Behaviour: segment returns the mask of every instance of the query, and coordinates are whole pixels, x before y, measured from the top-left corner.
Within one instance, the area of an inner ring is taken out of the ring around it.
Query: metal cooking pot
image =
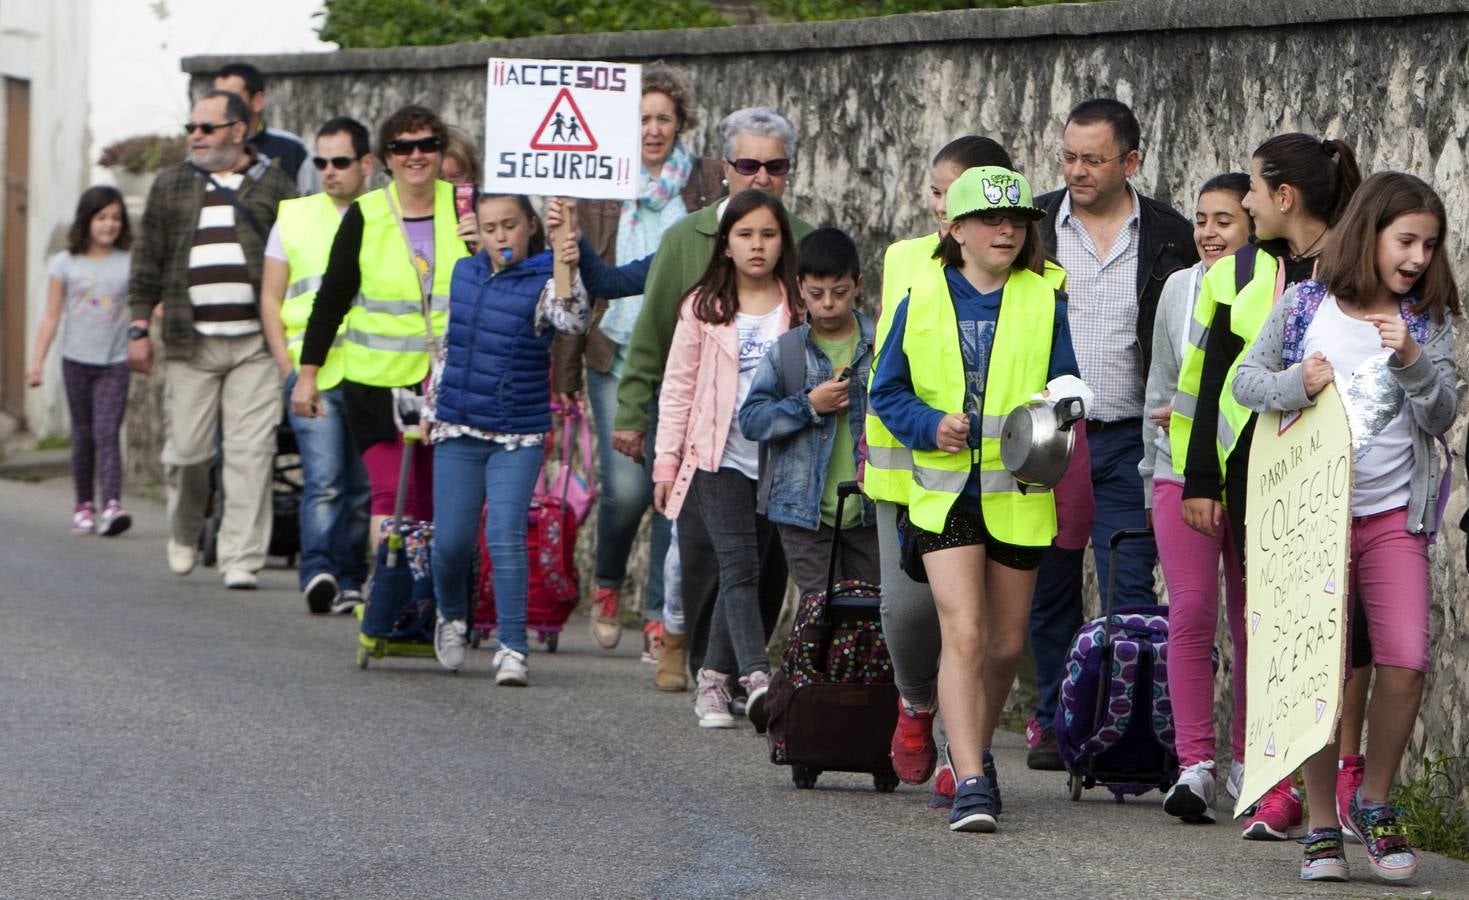
[[[1032,400],[1012,410],[1005,418],[1001,438],[1001,458],[1004,465],[1023,486],[1051,489],[1059,482],[1067,469],[1075,441],[1074,423],[1084,419],[1084,403],[1080,397],[1068,397],[1059,400],[1053,405],[1044,400]]]

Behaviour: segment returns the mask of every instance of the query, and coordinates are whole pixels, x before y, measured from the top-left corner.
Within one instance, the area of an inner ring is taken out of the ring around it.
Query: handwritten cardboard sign
[[[489,192],[598,199],[635,199],[641,161],[639,115],[641,95],[641,66],[630,64],[586,61],[491,58],[487,68],[484,190]]]
[[[1246,542],[1247,715],[1245,777],[1236,811],[1236,817],[1331,740],[1339,717],[1346,646],[1345,612],[1352,471],[1352,443],[1346,411],[1333,384],[1316,396],[1316,405],[1294,413],[1267,413],[1259,416],[1249,459]]]

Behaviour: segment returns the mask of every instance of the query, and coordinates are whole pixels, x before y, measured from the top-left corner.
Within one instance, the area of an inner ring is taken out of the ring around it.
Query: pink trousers
[[[1175,718],[1176,746],[1181,766],[1215,760],[1213,647],[1219,612],[1219,576],[1221,557],[1224,565],[1226,620],[1234,648],[1232,674],[1234,709],[1231,736],[1234,760],[1244,758],[1246,669],[1245,582],[1226,516],[1214,539],[1191,529],[1182,519],[1182,484],[1155,478],[1153,517],[1157,548],[1169,596],[1168,684]]]
[[[1426,537],[1406,531],[1407,509],[1400,507],[1377,514],[1352,518],[1348,601],[1358,597],[1367,622],[1374,664],[1412,669],[1426,674],[1429,666],[1429,624],[1430,592]],[[1351,628],[1349,618],[1355,604],[1348,602],[1347,634]]]

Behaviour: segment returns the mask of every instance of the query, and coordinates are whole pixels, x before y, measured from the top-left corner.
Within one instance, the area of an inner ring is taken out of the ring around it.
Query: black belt
[[[1088,434],[1111,430],[1116,430],[1120,428],[1129,428],[1140,429],[1142,420],[1140,417],[1111,421],[1103,421],[1088,419],[1086,423],[1086,430]]]

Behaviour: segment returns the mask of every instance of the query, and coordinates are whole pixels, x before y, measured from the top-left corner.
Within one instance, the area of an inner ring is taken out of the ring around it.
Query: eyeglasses
[[[779,177],[789,173],[791,166],[791,161],[787,158],[778,158],[763,161],[751,158],[742,158],[738,159],[726,159],[727,163],[739,174],[746,177],[756,175],[762,167],[773,177]]]
[[[412,155],[415,149],[420,151],[425,155],[437,153],[442,149],[442,142],[438,137],[430,136],[417,139],[396,139],[386,142],[386,148],[391,154],[401,157],[408,157]]]
[[[1066,165],[1073,165],[1079,161],[1085,168],[1092,169],[1100,168],[1109,163],[1126,158],[1133,151],[1128,151],[1114,157],[1104,158],[1091,155],[1079,155],[1063,148],[1057,150],[1055,156],[1062,163]]]
[[[240,120],[231,120],[221,123],[202,123],[188,122],[184,123],[184,129],[187,136],[197,130],[206,136],[212,135],[215,130],[226,128],[234,124],[238,124]]]
[[[361,156],[336,156],[329,158],[314,156],[312,159],[313,164],[318,171],[325,171],[329,165],[333,168],[339,170],[347,170],[353,163],[362,158]]]
[[[995,212],[979,213],[975,216],[983,225],[991,227],[998,227],[1004,222],[1008,221],[1014,229],[1021,230],[1027,228],[1032,219],[1022,216]]]

